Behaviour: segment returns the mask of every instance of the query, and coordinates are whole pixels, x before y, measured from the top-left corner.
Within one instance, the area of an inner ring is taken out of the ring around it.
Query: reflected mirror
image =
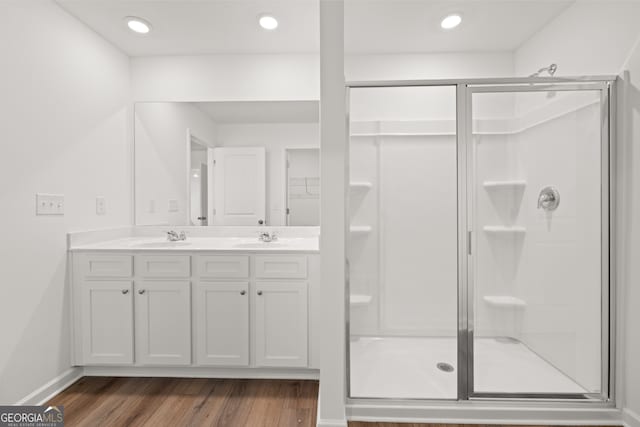
[[[135,219],[137,225],[244,226],[318,226],[320,213],[320,178],[318,101],[242,101],[238,102],[148,102],[135,104]]]

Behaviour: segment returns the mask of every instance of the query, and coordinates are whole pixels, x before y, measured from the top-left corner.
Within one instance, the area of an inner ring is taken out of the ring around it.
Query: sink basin
[[[191,245],[191,242],[185,241],[178,241],[174,242],[168,241],[155,241],[153,242],[148,242],[134,243],[131,247],[138,248],[168,248],[183,247]]]
[[[239,243],[234,245],[235,248],[244,248],[248,249],[257,248],[280,248],[288,246],[287,244],[276,242],[255,242],[253,243]]]

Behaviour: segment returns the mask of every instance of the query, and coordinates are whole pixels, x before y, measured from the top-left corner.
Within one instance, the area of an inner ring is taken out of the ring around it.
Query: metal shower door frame
[[[589,405],[600,407],[615,407],[615,339],[616,299],[614,269],[610,267],[614,258],[614,237],[615,154],[613,113],[615,105],[615,76],[584,76],[580,77],[540,77],[420,80],[356,81],[346,83],[347,123],[347,143],[349,143],[350,90],[356,88],[407,87],[427,87],[450,86],[456,87],[456,136],[458,247],[457,331],[458,351],[457,401],[489,401],[516,402],[533,406],[542,405],[563,407]],[[585,395],[546,393],[479,393],[474,391],[473,358],[473,294],[473,278],[470,270],[473,233],[472,222],[471,184],[473,176],[470,163],[472,151],[472,93],[487,93],[528,91],[559,91],[599,90],[601,95],[601,218],[602,302],[601,317],[602,343],[601,368],[603,389],[601,394]],[[365,398],[351,396],[350,347],[350,309],[346,302],[346,386],[348,403],[389,402],[411,405],[417,402],[452,401],[452,399],[421,399]],[[349,273],[347,268],[345,280],[345,301],[349,301]]]
[[[458,85],[457,107],[459,163],[459,214],[460,227],[465,226],[466,239],[459,241],[459,246],[464,246],[465,251],[460,250],[459,267],[459,306],[458,353],[459,357],[458,400],[490,399],[595,401],[614,403],[615,359],[615,289],[610,266],[614,245],[611,240],[613,236],[613,194],[614,158],[613,129],[611,115],[615,92],[615,79],[610,77],[595,79],[565,79],[561,82],[537,83],[533,82],[509,83],[505,84],[493,83],[484,84],[480,83]],[[477,230],[473,229],[473,171],[475,166],[471,162],[473,158],[473,137],[472,122],[473,94],[480,93],[548,92],[549,91],[599,91],[600,95],[601,209],[601,383],[601,393],[516,393],[478,392],[474,390],[474,331],[475,327],[474,308],[474,296],[475,286],[473,273],[469,267],[472,261],[471,246]]]

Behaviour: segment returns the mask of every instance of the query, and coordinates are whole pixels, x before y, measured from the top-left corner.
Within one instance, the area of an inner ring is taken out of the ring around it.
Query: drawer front
[[[292,278],[299,279],[307,277],[307,259],[305,255],[297,256],[284,255],[286,256],[256,256],[255,260],[256,278]]]
[[[133,268],[132,256],[128,255],[112,255],[90,254],[83,254],[79,260],[80,265],[79,267],[81,275],[88,278],[120,277],[131,277],[133,274]]]
[[[196,272],[199,277],[210,278],[249,278],[249,256],[234,256],[216,255],[214,256],[198,256],[196,259]]]
[[[190,256],[186,255],[135,255],[135,265],[136,275],[141,277],[172,278],[181,277],[185,278],[190,276]]]

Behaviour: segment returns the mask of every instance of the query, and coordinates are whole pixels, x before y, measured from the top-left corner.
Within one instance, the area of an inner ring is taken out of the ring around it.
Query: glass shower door
[[[469,271],[470,351],[473,357],[468,363],[472,397],[565,397],[582,398],[606,396],[608,392],[607,368],[608,364],[608,161],[609,134],[608,125],[608,85],[600,83],[574,85],[469,86],[468,102],[472,120],[468,123],[469,201],[469,226],[472,233]]]
[[[456,94],[456,86],[420,87],[404,87],[354,88],[350,90],[350,172],[348,254],[350,277],[348,289],[349,305],[349,396],[354,398],[457,399],[457,350],[458,232]]]

